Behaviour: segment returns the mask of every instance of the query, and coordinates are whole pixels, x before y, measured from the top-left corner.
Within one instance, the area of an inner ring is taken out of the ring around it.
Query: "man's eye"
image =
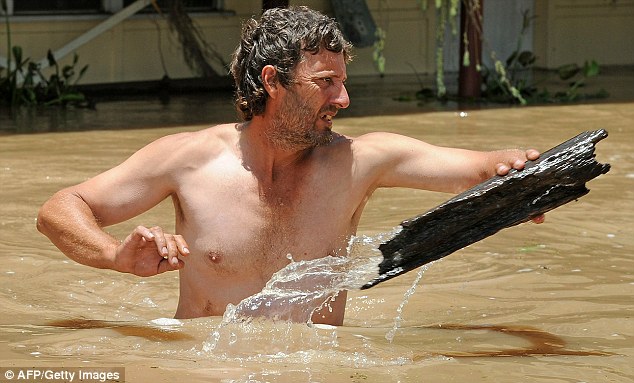
[[[325,78],[323,78],[323,81],[329,84],[332,84],[333,83],[333,79],[329,77]]]

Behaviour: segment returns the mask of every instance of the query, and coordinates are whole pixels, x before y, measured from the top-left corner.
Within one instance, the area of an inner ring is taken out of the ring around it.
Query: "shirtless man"
[[[271,9],[259,21],[251,20],[244,25],[240,44],[235,53],[231,70],[236,82],[237,106],[245,121],[241,123],[220,125],[196,132],[176,134],[161,138],[141,149],[120,165],[78,185],[59,191],[41,207],[37,227],[66,255],[79,263],[145,277],[173,270],[180,272],[180,293],[176,318],[187,318],[222,315],[226,307],[261,291],[273,274],[289,264],[288,253],[296,261],[313,259],[330,255],[344,255],[348,241],[355,232],[365,204],[376,189],[382,187],[405,187],[446,192],[459,192],[496,174],[505,175],[511,168],[522,169],[527,158],[537,159],[538,151],[512,150],[481,152],[435,146],[397,134],[372,133],[357,137],[348,137],[332,132],[333,119],[339,110],[348,107],[350,101],[344,83],[351,49],[333,20],[307,8]],[[104,232],[103,227],[127,220],[154,207],[169,196],[175,206],[176,234],[167,233],[160,227],[137,227],[122,241]],[[341,292],[329,309],[317,310],[312,317],[315,323],[342,325],[346,301],[345,292]]]

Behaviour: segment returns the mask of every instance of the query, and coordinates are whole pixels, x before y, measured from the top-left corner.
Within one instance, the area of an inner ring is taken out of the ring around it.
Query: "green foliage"
[[[523,12],[523,25],[517,41],[516,49],[509,56],[504,63],[495,57],[495,52],[490,53],[495,66],[493,70],[483,67],[481,72],[483,76],[484,90],[482,96],[486,99],[498,102],[517,102],[523,105],[530,103],[568,102],[578,101],[584,98],[602,98],[607,96],[607,92],[602,90],[595,94],[581,94],[580,90],[585,84],[587,79],[599,75],[599,64],[595,61],[586,61],[583,67],[573,64],[561,66],[556,72],[561,82],[569,81],[565,90],[552,93],[546,89],[538,92],[538,84],[532,81],[533,67],[536,61],[536,57],[532,51],[522,50],[521,41],[528,29],[532,20],[527,11]]]
[[[436,48],[435,52],[436,60],[436,94],[439,99],[446,99],[446,86],[444,80],[444,45],[445,35],[448,28],[450,29],[452,34],[455,35],[458,33],[458,25],[457,18],[461,4],[461,0],[435,0],[435,7],[438,24],[436,30]],[[427,0],[416,0],[423,12],[428,8]],[[479,0],[474,0],[475,6],[479,6]],[[463,59],[468,63],[468,56]]]
[[[484,80],[485,88],[482,97],[491,101],[509,103],[517,102],[523,105],[539,103],[556,103],[580,101],[586,99],[606,98],[608,94],[604,89],[592,94],[580,92],[586,83],[586,79],[599,75],[599,64],[594,60],[586,61],[582,67],[576,64],[570,64],[559,67],[555,72],[564,89],[552,93],[546,87],[540,91],[538,87],[538,82],[529,81],[529,76],[517,76],[498,60],[495,64],[495,73],[491,73],[487,68],[484,72]],[[532,63],[524,64],[528,74],[532,73]]]
[[[373,60],[378,71],[381,77],[383,77],[385,70],[385,57],[383,52],[385,45],[386,34],[385,30],[378,27],[375,33],[376,37],[376,41],[373,45]]]
[[[489,68],[478,62],[476,66],[483,76],[483,88],[482,99],[497,102],[526,104],[533,103],[570,102],[591,98],[603,98],[609,96],[605,90],[601,90],[593,94],[585,94],[580,91],[586,85],[586,79],[599,75],[599,65],[595,60],[587,61],[582,67],[575,64],[564,65],[556,71],[560,81],[564,83],[564,89],[553,93],[546,89],[538,91],[538,83],[533,81],[534,67],[537,58],[532,51],[522,49],[521,43],[534,18],[524,11],[522,26],[517,41],[516,48],[503,63],[496,56],[495,51],[490,53],[493,63],[493,67]],[[460,1],[454,0],[435,0],[435,6],[438,23],[436,31],[436,99],[443,100],[448,99],[444,78],[444,40],[447,28],[451,27],[451,31],[455,36],[456,32],[457,17]],[[432,98],[429,89],[424,88],[415,95],[418,100],[428,101]],[[422,11],[426,11],[428,7],[428,0],[416,0]],[[462,65],[469,66],[471,59],[466,48],[465,55],[462,59]],[[468,5],[475,8],[481,7],[480,0],[472,0]],[[463,38],[466,47],[469,43],[465,33]],[[406,97],[402,100],[411,98]]]
[[[78,55],[74,55],[72,64],[60,67],[49,49],[47,56],[49,66],[53,68],[53,72],[47,79],[43,74],[38,63],[33,62],[28,58],[24,59],[21,46],[13,46],[11,51],[14,64],[14,68],[10,69],[5,78],[0,72],[0,98],[12,108],[22,105],[35,105],[39,104],[50,105],[64,105],[71,104],[81,106],[86,102],[85,96],[76,89],[76,85],[89,67],[84,65],[77,73]]]
[[[600,72],[599,65],[596,61],[592,60],[593,61],[586,61],[583,67],[580,67],[576,64],[567,65],[559,68],[558,73],[560,79],[571,81],[568,89],[564,92],[555,93],[555,96],[566,101],[575,101],[581,98],[587,97],[593,95],[581,94],[578,90],[585,85],[585,80],[589,78],[597,76]],[[607,94],[603,91],[601,91],[596,96],[600,97]]]
[[[32,61],[28,58],[24,58],[22,48],[11,44],[9,20],[6,10],[6,2],[2,0],[2,8],[5,12],[5,20],[7,32],[7,46],[9,50],[7,57],[7,69],[0,68],[0,100],[12,108],[24,105],[35,105],[39,104],[50,105],[64,105],[71,104],[81,106],[86,104],[85,96],[76,89],[76,84],[86,72],[88,65],[84,66],[77,73],[78,56],[75,54],[71,65],[66,65],[60,68],[52,52],[49,49],[47,56],[49,67],[53,68],[53,72],[47,79],[43,74],[39,64]]]
[[[436,0],[435,5],[438,24],[436,31],[436,78],[437,96],[440,100],[446,98],[446,86],[444,80],[444,45],[445,35],[447,28],[450,28],[452,34],[456,35],[458,30],[457,23],[457,16],[460,5],[460,1],[456,0]],[[422,9],[427,9],[426,1],[424,1]]]

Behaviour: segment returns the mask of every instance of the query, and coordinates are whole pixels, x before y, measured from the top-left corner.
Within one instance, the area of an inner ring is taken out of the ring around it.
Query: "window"
[[[212,12],[219,11],[223,10],[223,1],[219,0],[182,0],[184,4],[185,10],[192,12]],[[156,3],[161,8],[167,8],[165,0],[157,0]],[[123,0],[124,6],[126,6],[131,4],[136,0]],[[147,7],[142,11],[154,11],[151,5]]]
[[[57,14],[97,13],[102,11],[102,0],[17,0],[13,0],[13,15]]]
[[[83,14],[114,13],[135,2],[137,0],[6,0],[9,15],[72,15]],[[193,12],[218,12],[224,10],[224,0],[183,0],[186,11]],[[155,12],[150,4],[141,12]],[[165,0],[157,0],[158,7],[164,7]]]

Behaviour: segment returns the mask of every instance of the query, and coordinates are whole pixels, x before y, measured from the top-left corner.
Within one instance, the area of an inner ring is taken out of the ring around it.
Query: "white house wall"
[[[519,32],[522,9],[532,8],[537,16],[534,32],[525,35],[524,47],[536,51],[541,66],[552,68],[568,62],[581,62],[585,59],[595,59],[603,65],[634,65],[634,0],[484,0],[485,40],[484,57],[486,61],[490,49],[494,49],[500,59],[504,59],[514,49]],[[166,73],[172,78],[187,78],[195,76],[184,63],[178,42],[164,20],[152,13],[134,16],[78,49],[80,66],[88,63],[89,67],[82,84],[158,80]],[[423,13],[416,0],[366,0],[378,26],[386,31],[386,74],[434,73],[435,69],[435,23],[434,0],[428,0],[429,8]],[[57,49],[101,22],[107,15],[79,16],[11,17],[12,43],[22,47],[25,55],[37,62],[44,57],[48,49]],[[195,15],[194,20],[199,25],[208,41],[230,62],[232,53],[238,42],[242,20],[260,12],[261,0],[225,0],[225,9],[235,11],[234,15],[211,14]],[[349,76],[377,74],[372,59],[372,47],[355,50],[356,57],[349,67]],[[460,60],[458,56],[458,36],[447,40],[445,66],[446,70],[457,70]],[[330,0],[297,1],[291,0],[291,4],[305,4],[332,15]],[[5,30],[0,27],[0,55],[7,56]],[[217,72],[226,72],[227,68],[216,65]],[[68,64],[73,57],[66,57],[61,63]]]

